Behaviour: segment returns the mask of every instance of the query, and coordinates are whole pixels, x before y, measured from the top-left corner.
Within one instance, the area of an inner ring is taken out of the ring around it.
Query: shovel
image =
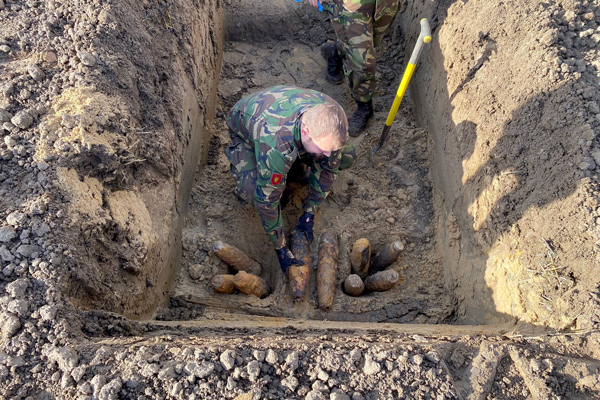
[[[416,66],[419,57],[425,43],[429,43],[431,40],[431,31],[428,19],[424,18],[420,21],[421,29],[417,42],[403,76],[393,103],[387,117],[386,122],[377,146],[372,151],[371,155],[374,155],[382,146],[386,140],[393,122]]]

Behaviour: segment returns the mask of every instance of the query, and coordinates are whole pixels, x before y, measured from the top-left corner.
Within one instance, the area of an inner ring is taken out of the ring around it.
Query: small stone
[[[285,369],[291,371],[289,372],[293,372],[298,368],[299,364],[299,356],[297,351],[294,351],[289,354],[288,355],[285,360],[284,367]]]
[[[265,352],[263,351],[258,350],[254,350],[253,352],[253,356],[256,360],[260,362],[264,361],[265,357]]]
[[[585,99],[590,99],[594,97],[596,93],[596,89],[593,87],[588,87],[582,91],[582,96]]]
[[[14,133],[18,132],[19,130],[19,128],[14,125],[10,122],[4,122],[2,125],[2,129],[9,132]]]
[[[33,64],[27,66],[27,70],[30,76],[36,81],[40,81],[44,79],[45,75],[45,74],[42,69],[38,66]]]
[[[17,299],[10,302],[7,307],[7,310],[12,313],[21,317],[27,316],[27,315],[29,308],[29,302],[25,300],[21,299]]]
[[[3,339],[9,339],[15,335],[21,327],[20,319],[15,315],[9,312],[5,312],[0,315],[0,328],[2,335]]]
[[[324,392],[322,393],[328,392],[329,388],[325,383],[319,380],[318,380],[314,382],[312,386],[312,389],[317,391]]]
[[[541,43],[547,46],[551,46],[556,43],[556,42],[558,38],[557,30],[553,29],[549,29],[545,34],[543,34],[540,40]]]
[[[272,365],[276,364],[279,360],[279,358],[276,352],[271,349],[270,348],[267,352],[266,357],[267,364],[268,363]]]
[[[15,226],[19,226],[24,224],[27,219],[27,215],[23,213],[16,211],[13,212],[7,216],[6,220],[9,225]]]
[[[168,367],[163,369],[158,372],[158,379],[161,380],[165,380],[174,379],[178,376],[177,375],[173,367]]]
[[[596,165],[594,160],[590,157],[582,157],[580,162],[579,164],[579,168],[582,170],[592,170],[594,169]]]
[[[35,258],[42,252],[42,248],[40,246],[34,245],[22,245],[18,247],[16,252],[24,257],[26,257],[31,258],[31,257]]]
[[[423,362],[424,361],[424,357],[422,355],[418,354],[417,354],[412,357],[412,359],[413,363],[417,365],[421,365]]]
[[[22,129],[26,129],[30,127],[33,123],[33,118],[29,112],[25,111],[20,111],[11,119],[11,123],[12,123]]]
[[[202,266],[198,264],[194,264],[189,267],[189,273],[191,278],[195,280],[198,280],[203,274],[202,275],[203,270]]]
[[[79,357],[74,349],[66,347],[51,347],[42,351],[47,356],[49,360],[57,363],[59,368],[63,372],[70,374],[77,365],[79,361]],[[92,378],[92,386],[94,386],[94,381]]]
[[[82,378],[85,375],[87,368],[85,365],[81,365],[73,369],[72,373],[71,371],[71,376],[76,383],[78,383]]]
[[[370,355],[366,355],[365,358],[365,362],[363,370],[366,375],[372,375],[377,373],[381,370],[381,366],[375,360],[374,361]]]
[[[587,140],[593,140],[595,137],[595,133],[591,126],[588,124],[587,124],[582,127],[582,137]]]
[[[42,321],[50,321],[54,320],[55,317],[57,312],[57,306],[45,305],[39,309],[39,314]]]
[[[16,233],[15,229],[11,226],[3,226],[5,227],[0,227],[0,242],[4,243],[8,243],[16,237]]]
[[[232,350],[228,350],[224,352],[220,355],[220,360],[226,370],[230,370],[235,366],[236,352]]]
[[[326,399],[325,395],[321,392],[317,390],[311,390],[310,392],[306,394],[305,399],[306,400],[326,400]]]
[[[2,10],[6,7],[5,6],[4,0],[0,0],[0,10]]]
[[[249,379],[252,382],[256,382],[257,379],[261,371],[260,363],[255,360],[250,362],[247,366],[247,371]]]
[[[6,287],[6,292],[13,298],[19,298],[24,296],[29,285],[29,280],[25,278],[21,278],[9,283]]]
[[[53,63],[57,62],[57,56],[55,52],[51,51],[45,51],[44,53],[43,51],[42,57],[44,61],[49,63]]]
[[[12,117],[12,113],[11,115],[8,111],[1,109],[0,110],[0,122],[9,122]]]
[[[4,245],[0,247],[0,258],[2,258],[2,260],[6,262],[10,262],[14,260],[15,258],[10,251],[5,245]]]
[[[79,58],[84,65],[91,67],[95,65],[96,63],[96,58],[91,54],[87,52],[81,52],[77,54]]]
[[[121,379],[117,377],[102,387],[98,395],[98,400],[115,400],[119,398],[119,393],[122,387],[122,383]]]
[[[293,392],[295,391],[299,384],[299,382],[297,378],[293,376],[288,377],[281,380],[281,385],[286,388]]]
[[[0,87],[0,92],[5,98],[9,98],[13,93],[14,89],[14,85],[11,83],[9,82]]]
[[[350,397],[347,395],[338,391],[337,391],[330,394],[330,400],[350,400]]]
[[[176,382],[173,386],[170,392],[170,395],[175,398],[178,398],[181,391],[183,390],[183,386],[181,382]]]
[[[5,45],[0,45],[0,51],[5,53],[9,53],[10,51],[10,47],[8,45],[4,44]]]
[[[31,91],[30,91],[27,89],[22,89],[19,93],[18,98],[21,100],[26,100],[30,98],[31,96]]]

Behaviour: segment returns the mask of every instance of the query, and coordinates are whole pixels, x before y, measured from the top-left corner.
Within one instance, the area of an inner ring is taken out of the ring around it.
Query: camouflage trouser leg
[[[399,8],[400,0],[334,0],[334,4],[329,4],[329,8],[332,14],[331,22],[338,39],[338,47],[344,58],[344,71],[349,80],[353,98],[358,101],[366,102],[372,99],[376,85],[375,76],[375,46],[379,45],[383,37],[391,25]]]
[[[253,204],[255,195],[257,178],[257,171],[254,147],[249,144],[234,133],[230,132],[232,143],[225,151],[225,153],[230,162],[230,171],[236,181],[236,187],[233,193],[243,202]]]

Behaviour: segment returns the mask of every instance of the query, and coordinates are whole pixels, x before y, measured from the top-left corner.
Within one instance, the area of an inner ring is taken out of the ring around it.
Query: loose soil
[[[335,231],[341,242],[339,285],[331,312],[318,311],[315,302],[314,269],[305,301],[293,305],[275,256],[253,209],[242,207],[231,193],[233,183],[222,151],[229,141],[222,118],[242,95],[276,84],[293,84],[329,93],[351,114],[353,107],[346,85],[333,86],[326,82],[319,45],[334,36],[324,14],[294,1],[144,1],[0,0],[0,261],[0,399],[143,399],[147,398],[234,399],[414,399],[596,398],[600,396],[599,192],[600,142],[600,1],[403,1],[403,9],[378,53],[376,113],[365,135],[351,140],[360,154],[354,169],[343,171],[316,217],[315,232]],[[341,283],[350,270],[348,253],[355,239],[367,237],[375,249],[397,239],[406,247],[392,268],[401,274],[402,282],[390,291],[352,298],[342,293]],[[217,239],[237,246],[260,262],[273,293],[262,301],[242,294],[215,295],[208,285],[212,276],[228,269],[210,250]],[[426,48],[384,148],[371,157],[423,16],[430,18],[434,39]],[[307,187],[295,182],[288,187],[283,208],[286,233],[296,224]]]

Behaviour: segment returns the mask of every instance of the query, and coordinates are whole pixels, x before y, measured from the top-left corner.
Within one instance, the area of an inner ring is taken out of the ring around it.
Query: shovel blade
[[[372,154],[373,155],[381,148],[386,140],[390,130],[391,126],[385,125],[384,127],[377,146],[373,149]]]

